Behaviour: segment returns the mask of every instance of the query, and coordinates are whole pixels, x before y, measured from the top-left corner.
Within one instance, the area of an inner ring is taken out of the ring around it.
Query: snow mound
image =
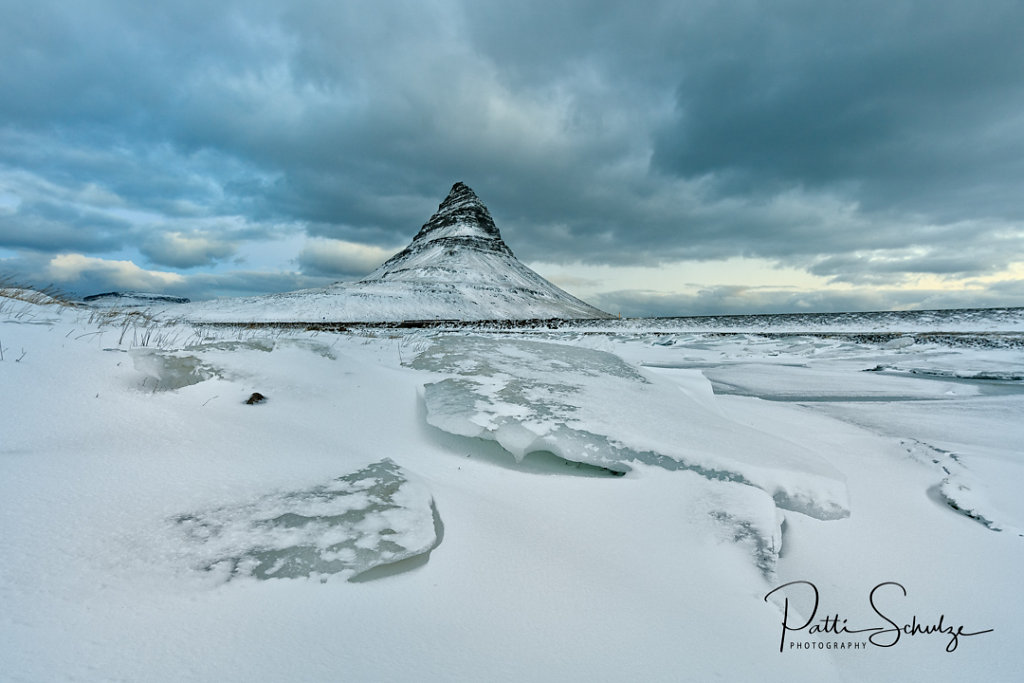
[[[439,542],[439,521],[430,493],[421,483],[410,481],[405,471],[387,457],[360,470],[309,490],[270,495],[248,504],[180,515],[172,520],[191,548],[196,567],[222,576],[225,581],[248,575],[257,579],[342,576],[351,579],[368,570],[430,552]]]
[[[709,404],[709,392],[694,392],[691,377],[685,387],[654,374],[646,375],[610,352],[525,340],[455,336],[440,338],[410,363],[413,368],[456,376],[425,384],[424,396],[429,424],[455,435],[495,440],[518,460],[531,452],[548,451],[566,459],[625,473],[632,463],[642,463],[672,470],[691,470],[709,479],[735,482],[760,488],[770,495],[777,506],[821,519],[839,519],[849,515],[844,477],[822,458],[796,444],[752,429],[729,418]]]

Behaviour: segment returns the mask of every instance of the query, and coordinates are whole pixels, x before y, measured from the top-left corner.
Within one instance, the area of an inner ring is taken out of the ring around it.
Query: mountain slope
[[[296,321],[363,322],[398,322],[406,320],[493,320],[605,318],[612,317],[565,292],[518,261],[503,240],[486,207],[469,187],[459,181],[407,247],[359,282],[337,283],[328,287],[256,297],[219,300],[192,305],[186,317],[196,320],[243,322]]]

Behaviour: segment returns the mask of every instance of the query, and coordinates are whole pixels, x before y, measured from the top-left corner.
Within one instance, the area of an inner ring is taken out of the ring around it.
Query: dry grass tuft
[[[19,301],[39,305],[53,305],[71,307],[80,306],[69,295],[51,284],[41,289],[22,285],[7,276],[0,276],[0,299]]]

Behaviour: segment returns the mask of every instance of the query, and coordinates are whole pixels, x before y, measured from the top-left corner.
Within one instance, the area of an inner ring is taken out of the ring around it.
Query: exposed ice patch
[[[794,402],[843,401],[879,401],[945,399],[978,393],[977,389],[964,383],[936,381],[934,377],[897,376],[879,372],[852,372],[840,365],[800,367],[775,363],[751,362],[704,368],[704,375],[713,383],[716,393],[752,396],[768,400]]]
[[[172,520],[188,541],[196,568],[218,573],[225,581],[248,575],[257,579],[342,576],[349,579],[378,566],[388,565],[430,552],[440,542],[440,520],[428,489],[420,483],[410,479],[404,470],[387,457],[360,470],[308,490],[269,495],[248,504],[179,515]]]
[[[914,336],[910,335],[902,335],[880,345],[880,348],[889,350],[906,348],[915,344],[916,340]]]
[[[309,352],[329,360],[337,360],[337,356],[329,345],[312,340],[306,340],[253,338],[246,340],[217,340],[190,345],[177,350],[150,348],[138,348],[129,350],[135,369],[142,374],[141,388],[148,391],[172,391],[196,384],[212,378],[235,378],[251,374],[254,367],[264,365],[266,361],[242,355],[243,352],[258,352],[258,354],[296,350]]]
[[[706,405],[708,394],[704,391],[698,401],[691,387],[682,387],[658,375],[646,376],[615,355],[591,349],[515,339],[452,336],[440,338],[409,364],[416,369],[457,375],[425,385],[424,396],[429,424],[460,436],[494,439],[519,460],[532,451],[549,451],[563,458],[622,472],[630,471],[630,463],[645,463],[664,468],[691,470],[710,479],[736,482],[764,489],[779,506],[825,520],[849,516],[845,478],[822,458],[795,443],[766,434],[728,418]]]
[[[194,352],[220,351],[233,352],[251,350],[266,352],[270,352],[274,350],[276,344],[273,340],[261,338],[254,338],[245,340],[220,340],[204,342],[187,347],[187,350]]]
[[[172,391],[210,379],[218,374],[214,368],[196,356],[182,352],[173,352],[150,349],[135,349],[130,352],[135,369],[146,376],[142,384],[142,388],[158,391]]]

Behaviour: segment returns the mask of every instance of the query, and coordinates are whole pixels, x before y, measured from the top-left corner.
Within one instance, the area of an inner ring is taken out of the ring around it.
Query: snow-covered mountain
[[[495,320],[608,318],[612,317],[563,291],[518,261],[503,240],[486,206],[469,187],[459,181],[409,245],[359,282],[337,283],[328,287],[255,297],[211,301],[191,306],[187,317],[194,320],[242,322],[299,321],[362,322],[397,322],[411,320]]]

